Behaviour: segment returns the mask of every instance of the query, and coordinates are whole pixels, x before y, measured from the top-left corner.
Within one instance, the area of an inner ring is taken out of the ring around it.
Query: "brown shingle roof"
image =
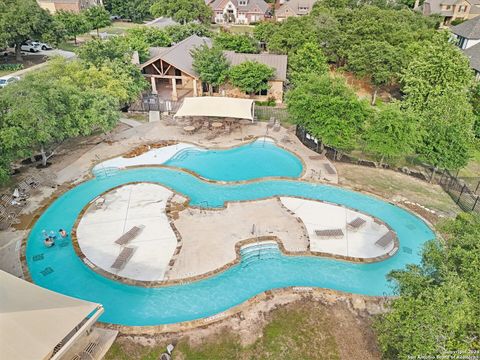
[[[232,66],[240,64],[247,61],[256,61],[263,64],[267,65],[275,70],[275,80],[285,81],[287,72],[287,55],[265,54],[252,54],[236,53],[232,51],[224,51],[225,56]]]
[[[480,39],[480,17],[476,17],[476,18],[466,21],[458,25],[452,27],[451,30],[454,34],[461,36],[467,39]]]
[[[470,61],[470,66],[475,70],[480,73],[480,44],[476,44],[476,45],[464,50],[463,51]]]

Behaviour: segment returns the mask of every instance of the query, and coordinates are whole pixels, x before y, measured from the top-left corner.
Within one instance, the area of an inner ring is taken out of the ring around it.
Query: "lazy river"
[[[419,263],[421,248],[425,242],[436,237],[431,229],[420,219],[408,211],[373,197],[331,186],[292,180],[259,180],[243,184],[221,184],[204,181],[193,175],[177,169],[152,167],[123,170],[111,176],[89,180],[68,191],[51,204],[35,224],[28,239],[26,253],[28,267],[33,281],[37,284],[60,293],[103,304],[105,311],[100,320],[105,322],[133,326],[169,324],[212,316],[233,307],[266,290],[291,286],[306,286],[326,288],[366,295],[389,295],[393,291],[385,277],[391,270],[404,268],[408,263]],[[166,186],[179,193],[190,198],[192,205],[204,207],[220,207],[230,201],[254,200],[275,196],[296,196],[326,201],[351,207],[378,218],[387,223],[396,231],[400,241],[400,248],[394,256],[382,262],[363,264],[352,263],[318,257],[296,256],[286,256],[275,250],[269,256],[242,262],[217,275],[186,284],[152,288],[148,288],[126,285],[103,277],[92,270],[79,259],[74,251],[70,241],[48,249],[43,246],[41,231],[45,229],[71,229],[83,208],[96,197],[112,188],[133,182],[151,182]],[[261,168],[261,164],[251,157],[251,168]],[[221,150],[214,153],[217,162],[221,161]],[[186,156],[183,164],[176,164],[189,169]],[[227,167],[229,172],[235,168]]]

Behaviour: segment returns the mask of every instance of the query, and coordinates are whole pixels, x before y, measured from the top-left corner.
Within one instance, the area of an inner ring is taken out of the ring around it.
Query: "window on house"
[[[268,89],[264,90],[262,90],[256,93],[255,94],[255,95],[260,96],[264,96],[268,95]]]
[[[239,3],[240,6],[246,6],[247,4],[247,0],[240,0]]]

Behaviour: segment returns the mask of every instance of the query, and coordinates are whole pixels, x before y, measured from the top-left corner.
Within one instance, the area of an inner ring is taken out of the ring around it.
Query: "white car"
[[[33,43],[26,42],[21,44],[21,50],[23,51],[27,51],[33,53],[39,52],[41,49],[37,44]]]
[[[47,50],[51,50],[52,48],[53,47],[48,44],[43,42],[37,41],[32,41],[31,44],[38,46],[38,48],[44,51]]]
[[[0,88],[2,88],[7,86],[19,80],[20,80],[20,78],[16,76],[6,76],[4,77],[0,77]]]

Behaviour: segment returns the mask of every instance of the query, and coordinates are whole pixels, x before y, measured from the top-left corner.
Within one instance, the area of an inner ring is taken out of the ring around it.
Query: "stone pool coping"
[[[192,141],[166,140],[157,143],[145,144],[153,147],[149,150],[158,149],[164,147],[176,145],[182,143],[192,145],[207,151],[212,150],[228,150],[248,145],[265,138],[270,140],[271,143],[296,157],[302,163],[302,170],[298,177],[285,177],[271,176],[253,179],[250,180],[283,178],[294,179],[300,179],[305,177],[308,167],[302,156],[281,144],[273,137],[267,135],[263,136],[250,136],[247,140],[247,137],[239,143],[231,146],[204,146]],[[143,165],[134,165],[117,168],[120,170],[145,167],[166,167],[187,172],[204,181],[208,182],[224,184],[231,183],[242,183],[249,180],[226,181],[209,179],[189,169],[161,164],[145,164]],[[138,146],[133,149],[126,152],[120,155],[114,156],[104,159],[99,163],[92,165],[89,169],[87,180],[94,177],[93,172],[95,166],[112,159],[123,157],[127,154],[131,153]]]
[[[125,335],[151,335],[181,332],[194,329],[205,328],[212,324],[237,316],[242,312],[247,311],[255,304],[273,299],[278,295],[289,295],[293,296],[297,295],[303,298],[310,298],[314,300],[321,300],[331,302],[335,299],[342,301],[354,300],[367,298],[377,304],[383,307],[392,299],[396,298],[396,296],[372,296],[355,294],[326,288],[293,286],[288,287],[278,288],[264,291],[243,302],[215,315],[203,318],[175,323],[167,324],[151,325],[141,326],[137,325],[131,326],[115,324],[97,321],[96,325],[107,329],[116,330]]]
[[[395,255],[399,251],[400,243],[396,233],[388,224],[373,216],[365,213],[355,208],[351,208],[344,205],[326,201],[297,196],[292,197],[310,201],[315,201],[332,205],[355,211],[371,218],[391,231],[395,233],[394,246],[393,250],[383,255],[370,258],[363,258],[313,251],[309,250],[305,251],[290,251],[286,249],[281,239],[276,236],[265,236],[255,237],[239,241],[235,245],[235,259],[218,268],[205,273],[180,279],[151,281],[136,280],[118,275],[101,268],[92,263],[81,249],[76,235],[78,226],[84,214],[95,200],[120,187],[142,183],[149,183],[165,187],[174,193],[170,197],[165,210],[170,225],[177,239],[177,247],[169,263],[169,268],[166,273],[172,268],[181,250],[183,244],[181,235],[174,223],[174,212],[182,210],[188,207],[196,209],[204,209],[204,207],[190,205],[191,200],[188,196],[178,193],[170,187],[163,184],[153,182],[135,181],[116,186],[102,193],[90,201],[80,212],[72,228],[71,235],[72,246],[75,252],[85,265],[100,275],[115,281],[118,281],[124,284],[150,288],[155,287],[162,287],[174,285],[182,285],[201,280],[216,275],[225,271],[241,262],[240,248],[244,245],[263,241],[275,241],[279,246],[280,251],[287,256],[306,256],[319,257],[355,263],[373,263],[386,260]],[[280,200],[281,195],[251,200],[230,201],[224,202],[223,207],[209,208],[205,208],[211,211],[221,211],[225,209],[229,203],[250,203],[270,199],[275,199],[279,201],[281,206],[300,223],[305,227],[302,220],[286,207]],[[172,205],[171,201],[176,194],[186,199],[181,209],[172,211]],[[249,180],[244,183],[252,183],[258,180]]]

